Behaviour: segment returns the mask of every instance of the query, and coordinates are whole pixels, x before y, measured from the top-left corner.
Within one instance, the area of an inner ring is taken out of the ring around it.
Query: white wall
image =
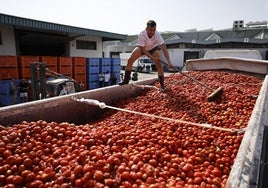
[[[70,42],[70,56],[75,57],[96,57],[101,58],[102,56],[103,47],[102,40],[100,37],[88,36],[82,36],[84,37],[79,37],[74,40]],[[86,50],[76,49],[76,40],[94,41],[98,42],[97,43],[97,50]]]
[[[169,54],[171,62],[174,66],[181,67],[183,67],[184,53],[184,51],[186,51],[189,49],[168,49]],[[161,56],[163,61],[166,61],[165,57],[162,51],[161,52]]]
[[[14,29],[12,26],[8,26],[0,24],[0,30],[2,37],[2,44],[0,44],[0,55],[16,55],[16,49]]]
[[[168,49],[169,55],[170,55],[170,59],[172,64],[178,67],[183,67],[183,65],[184,53],[185,49]]]
[[[111,58],[110,55],[111,52],[118,52],[122,53],[131,52],[134,50],[135,46],[121,45],[111,45],[107,46],[107,44],[105,47],[105,44],[103,48],[104,56],[104,57]]]

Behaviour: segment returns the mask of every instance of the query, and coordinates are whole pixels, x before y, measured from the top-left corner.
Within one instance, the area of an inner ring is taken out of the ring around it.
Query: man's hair
[[[149,20],[147,23],[147,27],[155,27],[156,26],[156,22],[153,20]]]

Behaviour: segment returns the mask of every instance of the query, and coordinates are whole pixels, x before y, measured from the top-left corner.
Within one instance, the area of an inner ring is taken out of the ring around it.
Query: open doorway
[[[191,59],[196,59],[200,58],[200,51],[184,51],[184,65],[186,61],[186,60]]]
[[[66,35],[62,35],[58,34],[41,32],[36,31],[20,30],[16,30],[16,34],[18,42],[18,47],[17,47],[19,56],[20,55],[31,56],[68,56],[69,47],[68,42],[68,38]]]

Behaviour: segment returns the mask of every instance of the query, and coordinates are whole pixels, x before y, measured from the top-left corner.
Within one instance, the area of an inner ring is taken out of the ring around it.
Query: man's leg
[[[163,76],[159,76],[159,82],[161,86],[161,90],[162,92],[166,91],[166,88],[164,84],[164,76],[162,75]]]
[[[131,74],[131,70],[125,70],[125,75],[123,81],[118,84],[120,85],[124,85],[129,83],[130,78]]]
[[[129,57],[128,61],[125,71],[125,75],[123,80],[120,84],[119,82],[119,85],[124,85],[129,83],[131,75],[132,68],[133,64],[136,60],[138,58],[141,56],[142,56],[142,55],[141,51],[139,47],[138,47],[134,49],[132,53],[130,59]]]
[[[20,102],[23,103],[23,93],[20,93]]]
[[[12,104],[16,104],[16,93],[13,93],[11,96],[12,100]]]
[[[166,89],[164,83],[164,76],[163,65],[161,63],[153,62],[155,63],[158,74],[159,82],[161,87],[161,91],[165,91]],[[153,54],[153,56],[155,56],[159,58],[161,58],[161,55],[159,50],[156,50]]]
[[[26,100],[25,93],[22,93],[22,102],[26,102]]]
[[[28,102],[28,93],[25,93],[25,102]]]

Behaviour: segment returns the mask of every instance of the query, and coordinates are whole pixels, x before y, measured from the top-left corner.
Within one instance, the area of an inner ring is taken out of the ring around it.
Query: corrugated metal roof
[[[4,14],[0,14],[0,24],[4,24],[17,26],[26,28],[31,29],[39,29],[44,31],[57,32],[69,33],[71,34],[88,35],[102,37],[104,41],[105,40],[122,40],[126,39],[127,35],[125,35],[113,33],[102,31],[89,29],[59,24],[41,21],[13,16]]]
[[[221,43],[226,42],[244,42],[245,38],[246,38],[250,39],[246,42],[258,44],[264,44],[268,43],[268,38],[265,36],[268,36],[268,28],[244,28],[246,29],[239,30],[235,30],[229,29],[231,30],[205,31],[183,32],[161,33],[162,36],[167,44],[186,43],[193,43],[193,41],[197,44],[212,44],[217,43],[217,40],[205,40],[208,38],[213,35],[217,35],[221,37],[220,41]],[[138,35],[130,35],[132,36],[127,36],[127,38],[123,41],[121,42],[130,43],[138,39]],[[178,35],[180,39],[177,39],[173,36]],[[173,39],[171,40],[170,38],[172,35]]]
[[[247,29],[239,30],[221,30],[217,31],[195,32],[186,32],[176,33],[180,35],[182,40],[173,40],[166,41],[167,44],[171,44],[180,43],[180,41],[186,42],[187,41],[191,43],[192,40],[196,40],[196,43],[204,44],[207,43],[216,43],[216,40],[206,41],[207,38],[212,35],[217,35],[221,36],[221,42],[243,42],[246,37],[250,40],[247,42],[256,43],[260,43],[258,44],[267,43],[268,41],[268,40],[264,38],[265,39],[256,39],[254,38],[260,34],[260,33],[264,33],[264,34],[268,33],[268,28],[245,28]]]
[[[260,40],[261,39],[244,38],[231,38],[233,39],[229,39],[211,40],[206,40],[208,41],[203,40],[187,39],[181,39],[170,41],[166,41],[167,46],[168,45],[172,44],[187,43],[204,44],[209,44],[222,43],[227,43],[234,42],[232,43],[238,42],[242,43],[245,42],[253,44],[266,44],[268,43],[268,39],[264,39]]]

